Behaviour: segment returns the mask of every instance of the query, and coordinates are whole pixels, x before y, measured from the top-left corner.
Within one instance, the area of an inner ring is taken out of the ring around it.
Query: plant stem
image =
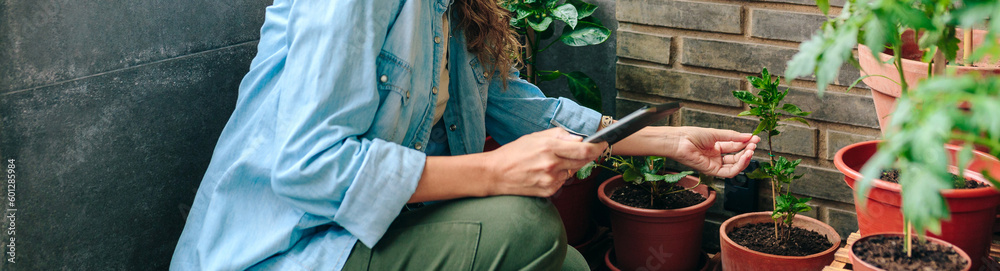
[[[776,201],[777,201],[776,192],[777,185],[779,185],[776,179],[776,176],[771,176],[772,203],[773,210],[777,210]],[[773,169],[775,163],[774,156],[772,152],[773,147],[772,146],[772,140],[771,131],[769,130],[765,132],[767,132],[768,147],[768,155],[770,160],[770,164]],[[775,241],[780,240],[779,237],[778,230],[779,224],[777,220],[775,220],[774,223]]]
[[[905,225],[904,234],[905,241],[904,246],[904,248],[907,254],[907,257],[912,257],[912,232],[911,234],[912,227],[912,223],[908,221]]]
[[[900,84],[902,88],[902,93],[904,94],[908,92],[908,84],[904,75],[903,67],[902,62],[902,44],[894,44],[893,46],[895,65],[897,69],[900,80]]]
[[[963,29],[963,64],[966,66],[972,66],[971,57],[971,53],[973,45],[973,31],[971,27]]]

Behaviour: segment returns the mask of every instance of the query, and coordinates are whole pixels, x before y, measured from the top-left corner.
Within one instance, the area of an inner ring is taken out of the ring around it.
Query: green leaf
[[[663,181],[667,183],[675,183],[686,176],[690,175],[694,173],[693,171],[684,171],[682,172],[674,174],[666,175],[665,174]]]
[[[742,101],[748,104],[758,105],[762,105],[764,103],[761,99],[761,98],[748,91],[733,91],[733,96]]]
[[[785,78],[788,80],[793,80],[797,78],[811,74],[816,70],[816,66],[817,60],[823,52],[826,42],[822,31],[815,33],[808,41],[800,43],[799,50],[787,64],[787,68],[785,71]],[[819,91],[821,94],[826,86],[824,85],[818,85]]]
[[[571,28],[575,28],[577,24],[578,20],[578,14],[577,10],[575,6],[567,3],[559,6],[552,10],[552,16],[559,20],[564,22]]]
[[[883,51],[881,50],[886,43],[886,33],[885,29],[890,26],[884,24],[880,21],[878,16],[874,16],[864,25],[864,31],[865,37],[864,44],[871,49],[871,53],[875,59],[880,59],[879,54]]]
[[[564,74],[558,71],[553,71],[549,72],[545,71],[538,71],[536,74],[537,77],[541,82],[554,80],[564,75]]]
[[[587,3],[581,0],[568,0],[567,2],[575,6],[578,13],[578,18],[585,18],[592,15],[599,6],[593,4]]]
[[[736,116],[747,116],[755,114],[750,111],[744,111],[740,113]]]
[[[830,7],[829,0],[816,0],[816,4],[821,11],[824,15],[828,15],[829,9]]]
[[[643,175],[633,168],[631,168],[626,170],[622,173],[623,179],[627,182],[629,182],[635,184],[641,184],[643,181]]]
[[[541,32],[547,30],[553,21],[552,17],[546,16],[543,17],[539,16],[529,16],[527,21],[529,26],[536,31]]]
[[[764,171],[762,167],[758,167],[758,168],[751,172],[752,173],[747,174],[747,177],[753,179],[770,179],[771,177]]]
[[[611,31],[603,26],[584,21],[580,21],[575,29],[568,26],[564,27],[562,34],[560,37],[560,41],[569,46],[583,46],[600,44],[607,40],[610,35]]]
[[[665,176],[661,175],[646,173],[644,173],[645,180],[648,182],[657,181],[661,181],[665,179]]]
[[[803,111],[795,105],[793,104],[787,103],[782,106],[781,110],[782,110],[796,116],[807,116],[812,113],[810,112]]]
[[[810,125],[809,124],[805,119],[798,117],[789,117],[791,118],[786,118],[781,121],[796,121],[802,123],[806,125]]]
[[[582,180],[587,178],[592,174],[593,170],[597,165],[595,161],[591,161],[584,165],[581,169],[576,172],[576,176],[577,178]]]
[[[601,108],[602,102],[599,89],[595,82],[590,77],[583,73],[578,71],[574,71],[567,74],[562,74],[567,77],[568,88],[578,103],[584,106],[595,110],[601,112]]]
[[[767,124],[764,122],[760,122],[757,127],[756,127],[752,133],[756,135],[765,130]]]

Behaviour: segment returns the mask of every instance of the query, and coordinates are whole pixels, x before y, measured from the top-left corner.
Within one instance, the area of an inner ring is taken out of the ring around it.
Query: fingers
[[[723,156],[723,164],[717,172],[717,176],[722,177],[732,177],[736,175],[741,171],[746,168],[752,158],[754,152],[751,148],[740,153],[729,155]]]
[[[581,143],[582,139],[581,137],[573,135],[559,128],[554,128],[542,132],[555,136],[555,140],[547,142],[550,146],[554,154],[558,157],[574,160],[582,160],[591,161],[596,159],[603,151],[606,147],[608,143]]]

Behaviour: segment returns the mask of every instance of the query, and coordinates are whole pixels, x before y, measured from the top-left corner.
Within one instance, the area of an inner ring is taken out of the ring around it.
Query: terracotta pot
[[[687,176],[679,181],[679,185],[686,187],[695,187],[692,191],[702,194],[707,199],[696,205],[679,209],[663,210],[644,209],[627,206],[611,200],[608,196],[617,188],[626,185],[620,175],[604,181],[598,189],[598,197],[603,204],[609,207],[614,241],[614,248],[618,253],[616,259],[619,267],[623,270],[634,270],[641,268],[661,267],[661,270],[695,270],[698,266],[699,254],[701,250],[702,231],[706,212],[716,199],[716,192],[710,189],[704,184],[694,185],[699,183],[697,177]]]
[[[611,248],[605,253],[604,257],[604,261],[607,268],[612,271],[622,271],[617,267],[615,259],[616,255],[613,248]],[[700,271],[705,271],[712,270],[709,264],[709,260],[707,256],[703,251],[699,254],[700,256],[698,265],[702,268],[696,269]],[[650,269],[653,270],[659,270],[658,269]]]
[[[884,269],[879,268],[869,263],[860,260],[855,254],[852,249],[849,249],[849,256],[854,270],[859,271],[884,271]],[[953,248],[961,257],[965,259],[967,263],[971,263],[970,256],[963,251],[962,249],[940,239],[927,236],[926,239],[931,242]],[[904,235],[898,232],[896,233],[869,234],[864,236],[855,241],[855,244],[866,241],[869,238],[876,236],[902,236]],[[961,271],[966,271],[970,270],[971,266],[967,264]]]
[[[841,243],[841,237],[832,227],[818,220],[802,215],[796,215],[792,224],[796,227],[811,230],[827,237],[832,246],[822,252],[806,256],[782,256],[764,253],[752,250],[736,243],[728,236],[729,232],[738,227],[749,224],[762,223],[773,223],[770,212],[756,212],[743,214],[729,218],[720,227],[720,240],[722,265],[723,269],[729,271],[772,270],[776,271],[821,270],[834,260],[835,253]]]
[[[993,186],[973,189],[951,189],[941,190],[951,212],[951,220],[942,221],[940,234],[927,233],[929,236],[936,237],[959,247],[976,261],[972,261],[973,269],[978,270],[982,258],[988,256],[989,247],[997,210],[1000,205],[1000,193]],[[901,209],[900,185],[875,179],[867,199],[865,209],[861,209],[860,205],[855,204],[860,231],[862,235],[881,233],[902,232],[904,224]],[[854,189],[856,180],[861,178],[859,171],[875,152],[880,141],[869,141],[853,144],[843,148],[835,155],[834,162],[836,166],[845,176],[845,182]],[[965,173],[965,177],[989,184],[979,172],[988,168],[994,178],[1000,178],[1000,160],[979,151],[974,151],[974,157]],[[962,147],[951,145],[945,145],[952,157],[949,164],[955,165],[954,155]]]
[[[574,177],[567,180],[561,188],[553,196],[549,197],[550,201],[554,204],[559,213],[566,231],[567,235],[568,244],[573,246],[581,244],[587,241],[588,235],[594,233],[595,228],[591,218],[592,210],[596,200],[595,193],[598,183],[596,179],[601,170],[596,167],[590,177],[582,180]]]
[[[894,111],[897,98],[901,96],[902,90],[900,85],[894,82],[900,82],[899,73],[891,61],[892,55],[883,52],[879,54],[880,60],[874,58],[869,47],[858,44],[858,55],[861,68],[861,76],[870,75],[881,75],[887,77],[876,76],[866,77],[862,81],[871,88],[880,128],[885,133],[889,120],[888,115]],[[927,78],[928,64],[917,60],[911,60],[906,58],[919,58],[922,54],[917,47],[912,30],[903,33],[904,42],[903,51],[904,58],[902,62],[905,79],[911,89],[918,85],[918,81]],[[989,74],[1000,74],[1000,67],[994,63],[978,62],[973,66],[949,65],[949,69],[953,67],[958,75],[976,72],[984,75]],[[974,30],[974,47],[981,43],[987,31]],[[961,62],[963,52],[961,43],[956,61]],[[958,30],[957,37],[962,38],[962,30]]]

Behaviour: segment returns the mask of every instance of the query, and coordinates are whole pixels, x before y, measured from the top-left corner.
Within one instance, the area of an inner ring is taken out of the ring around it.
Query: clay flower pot
[[[622,271],[617,266],[615,259],[615,253],[613,248],[607,251],[604,255],[604,259],[605,265],[610,271]],[[712,267],[709,263],[709,260],[707,256],[704,252],[699,252],[700,257],[699,258],[698,265],[702,267],[696,270],[703,271],[708,271]],[[657,266],[652,266],[647,270],[658,270]]]
[[[592,234],[596,231],[591,219],[591,215],[596,199],[594,191],[597,189],[598,183],[599,168],[595,168],[590,177],[581,180],[574,177],[567,180],[561,188],[553,195],[548,197],[558,211],[567,234],[568,244],[574,246],[579,245],[587,241]]]
[[[951,220],[941,222],[941,234],[928,233],[929,236],[938,238],[955,245],[965,251],[973,259],[971,267],[977,271],[983,257],[987,257],[997,209],[1000,204],[1000,193],[993,186],[971,189],[951,189],[941,190],[951,212]],[[862,235],[881,233],[901,232],[904,228],[901,206],[901,185],[875,179],[865,205],[865,209],[861,209],[860,204],[855,204],[860,231]],[[851,188],[855,188],[855,181],[861,178],[860,169],[876,153],[879,141],[869,141],[853,144],[843,148],[835,155],[834,162],[836,166],[845,176],[845,181]],[[974,157],[964,175],[968,178],[989,184],[979,172],[988,168],[995,178],[1000,178],[1000,160],[979,151],[974,151]],[[951,145],[945,145],[952,157],[950,163],[953,167],[956,163],[954,156],[962,147]]]
[[[696,270],[701,252],[702,231],[707,209],[716,201],[716,192],[710,189],[703,183],[691,190],[704,196],[706,200],[696,205],[679,209],[663,210],[644,209],[627,206],[609,199],[609,195],[617,188],[626,185],[620,175],[604,181],[598,189],[598,197],[601,202],[609,207],[610,211],[612,231],[614,235],[614,248],[616,252],[617,266],[622,270],[635,270],[639,268],[651,269],[659,266],[663,270]],[[681,187],[692,187],[698,183],[698,179],[688,175],[678,182]]]
[[[854,270],[859,271],[882,271],[886,270],[877,267],[867,262],[865,262],[859,259],[852,249],[848,249],[851,262]],[[931,237],[926,237],[927,241],[952,248],[968,263],[972,262],[969,255],[965,253],[962,249],[940,239]],[[888,233],[872,234],[866,235],[858,239],[855,243],[863,242],[868,239],[875,236],[904,236],[900,231],[896,233]],[[967,271],[971,269],[971,264],[967,264],[961,271]]]
[[[727,271],[756,270],[771,270],[776,271],[821,270],[834,260],[835,253],[841,242],[841,237],[832,227],[818,220],[802,215],[795,216],[792,226],[814,231],[827,237],[833,245],[822,252],[805,256],[781,256],[754,251],[736,243],[728,236],[729,232],[738,227],[749,224],[762,223],[773,223],[770,212],[755,212],[743,214],[729,218],[720,227],[720,242],[722,257],[722,269]]]
[[[902,90],[900,85],[894,82],[900,82],[899,73],[891,60],[892,56],[883,52],[878,54],[880,59],[874,58],[869,47],[859,44],[858,49],[859,63],[861,67],[861,76],[870,75],[880,75],[888,77],[874,76],[866,77],[862,81],[871,88],[873,98],[880,127],[884,133],[888,125],[889,120],[888,115],[894,111],[897,98],[901,96]],[[928,64],[920,61],[908,59],[913,58],[919,59],[922,54],[915,44],[912,30],[903,33],[903,53],[904,59],[902,60],[904,76],[911,89],[921,80],[927,77]],[[977,62],[974,66],[949,65],[949,68],[954,68],[957,75],[977,72],[984,75],[991,74],[1000,74],[1000,67],[994,64]],[[973,46],[978,46],[986,35],[986,31],[974,30]],[[957,53],[959,62],[963,53],[961,49]],[[961,40],[963,31],[959,29],[957,35]],[[959,48],[963,48],[960,42]]]

